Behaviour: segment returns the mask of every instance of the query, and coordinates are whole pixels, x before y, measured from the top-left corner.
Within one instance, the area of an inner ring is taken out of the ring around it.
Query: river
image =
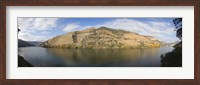
[[[73,49],[53,48],[33,47],[20,47],[18,52],[19,52],[20,55],[24,57],[25,61],[26,60],[34,66],[37,67],[161,67],[161,60],[160,56],[165,53],[170,52],[173,50],[173,47],[169,47],[151,48],[131,49]]]

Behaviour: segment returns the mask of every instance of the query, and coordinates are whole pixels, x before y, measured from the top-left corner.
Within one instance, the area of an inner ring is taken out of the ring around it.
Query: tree
[[[161,62],[163,67],[182,67],[182,41],[180,42],[174,46],[176,48],[171,52],[169,52],[163,55],[161,55]],[[173,21],[175,28],[176,33],[176,37],[178,37],[181,41],[182,39],[182,18],[175,18]],[[179,45],[181,46],[178,46]]]
[[[177,37],[182,40],[182,18],[176,18],[173,20],[174,26],[175,24],[176,37]]]
[[[18,33],[22,30],[19,29],[19,25],[17,28],[18,28]]]
[[[79,32],[75,31],[72,35],[73,42],[76,43],[77,43],[77,33]]]
[[[18,32],[22,30],[18,29]]]

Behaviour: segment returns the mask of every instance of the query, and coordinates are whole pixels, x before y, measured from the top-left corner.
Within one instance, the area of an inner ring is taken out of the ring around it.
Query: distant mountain
[[[159,47],[163,44],[160,41],[150,36],[147,36],[141,35],[137,33],[121,30],[117,30],[105,27],[101,27],[99,28],[89,28],[85,30],[80,31],[70,32],[66,34],[60,35],[46,41],[41,44],[40,45],[40,46],[45,47],[50,47],[67,48],[148,48]]]
[[[177,42],[167,43],[166,42],[165,46],[169,46],[173,47],[180,43],[182,41],[175,41]]]
[[[40,44],[44,42],[36,41],[27,41],[27,42],[36,46],[40,45]]]
[[[177,47],[175,48],[179,47],[182,47],[182,41],[178,42],[172,47]]]
[[[19,39],[18,40],[18,47],[23,47],[36,46],[34,45],[29,43],[23,40]]]

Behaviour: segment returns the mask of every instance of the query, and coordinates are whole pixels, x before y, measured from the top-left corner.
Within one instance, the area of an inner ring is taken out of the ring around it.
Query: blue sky
[[[172,42],[179,40],[176,36],[176,32],[174,30],[174,26],[172,20],[175,18],[18,18],[18,26],[21,31],[18,36],[19,36],[19,38],[24,40],[27,41],[45,41],[55,36],[78,30],[83,30],[91,27],[95,27],[97,28],[103,26],[115,29],[120,29],[124,30],[138,33],[142,35],[152,36],[156,38],[161,41],[169,43]]]

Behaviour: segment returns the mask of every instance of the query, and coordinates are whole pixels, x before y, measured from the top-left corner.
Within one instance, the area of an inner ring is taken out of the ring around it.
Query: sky
[[[108,27],[114,29],[120,29],[128,31],[135,32],[142,35],[151,36],[163,42],[168,43],[174,42],[180,40],[176,37],[176,33],[174,30],[174,25],[172,21],[175,18],[47,18],[43,17],[45,18],[18,18],[18,28],[21,30],[18,35],[18,38],[27,41],[45,41],[49,39],[59,35],[68,33],[69,32],[73,32],[79,30],[83,30],[92,27],[96,27],[96,28],[104,26],[104,27]]]

